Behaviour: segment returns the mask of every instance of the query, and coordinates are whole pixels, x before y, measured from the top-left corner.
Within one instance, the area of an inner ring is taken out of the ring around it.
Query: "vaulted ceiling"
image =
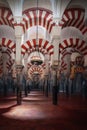
[[[65,51],[67,55],[67,53],[75,51],[80,53],[85,56],[87,55],[87,5],[87,1],[85,0],[67,0],[69,1],[61,0],[38,0],[38,16],[36,14],[37,4],[37,0],[0,0],[0,45],[1,51],[2,53],[0,54],[1,58],[0,62],[0,69],[1,71],[3,67],[2,63],[5,64],[4,66],[9,69],[14,64],[15,56],[15,48],[16,44],[15,35],[15,26],[19,25],[23,27],[23,32],[22,36],[21,45],[24,63],[27,55],[27,58],[31,53],[35,51],[34,45],[35,47],[36,31],[36,22],[37,16],[38,18],[38,29],[39,47],[39,51],[44,55],[53,55],[54,51],[53,49],[55,45],[52,45],[52,40],[54,36],[55,35],[59,37],[60,37],[60,42],[61,44],[59,49],[61,54],[61,57],[65,56]],[[66,65],[66,60],[63,59],[65,58],[61,58],[61,66]],[[57,31],[56,33],[55,31],[55,27]],[[62,31],[59,31],[59,27],[60,29]],[[5,58],[3,60],[2,56],[3,57]]]

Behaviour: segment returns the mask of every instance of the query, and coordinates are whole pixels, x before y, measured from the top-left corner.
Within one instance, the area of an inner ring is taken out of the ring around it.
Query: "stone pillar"
[[[22,34],[23,30],[22,32],[22,27],[20,26],[15,26],[15,30],[16,44],[16,65],[21,65],[22,63],[21,49],[21,44]]]
[[[53,27],[51,35],[52,35],[52,39],[51,43],[54,47],[54,52],[53,59],[54,61],[58,61],[59,59],[59,50],[60,38],[61,28],[57,26]]]
[[[46,55],[45,60],[46,65],[45,76],[45,85],[44,88],[45,86],[44,92],[45,90],[45,96],[48,97],[49,90],[48,81],[49,69],[49,55]]]
[[[21,44],[22,34],[23,30],[22,32],[22,27],[20,26],[15,26],[15,30],[16,44],[16,72],[17,86],[17,105],[21,105],[22,97],[22,67],[23,69],[22,61],[21,48]]]
[[[60,60],[59,47],[60,41],[60,37],[58,36],[54,36],[52,40],[52,43],[54,47],[54,52],[51,63],[53,67],[55,65],[56,65],[58,69],[57,72],[59,74],[58,70],[59,71]],[[53,80],[55,80],[54,76],[55,77],[53,74]],[[54,72],[53,71],[53,73],[54,73]],[[53,82],[54,84],[54,81]]]
[[[6,51],[3,51],[2,57],[3,65],[3,74],[6,75],[8,74],[8,70],[7,63],[8,62],[10,57],[9,56],[6,52],[5,54]]]
[[[59,90],[58,86],[59,88],[58,83],[57,79],[58,80],[57,78],[57,74],[58,66],[54,64],[53,66],[52,64],[52,68],[54,72],[53,79],[54,77],[54,81],[52,91],[52,101],[54,105],[57,105],[58,101],[58,88]]]
[[[59,46],[60,38],[56,37],[54,37],[52,43],[54,47],[54,53],[53,58],[53,62],[58,62],[59,58]]]
[[[59,51],[60,37],[60,27],[59,29],[56,25],[56,29],[55,27],[52,31],[53,38],[52,39],[52,44],[54,47],[54,54],[52,58],[52,62],[53,76],[53,82],[52,95],[52,100],[54,105],[57,105],[58,101],[58,88],[59,90],[58,86],[59,88],[58,83],[58,77],[57,79],[58,75],[59,65],[60,58]]]
[[[71,52],[72,52],[70,48],[70,51],[68,47],[67,49],[63,51],[66,53],[62,53],[61,60],[61,80],[60,85],[63,90],[63,92],[65,92],[67,97],[68,97],[71,90],[72,84],[71,86],[72,82],[71,84],[72,81],[70,79],[70,66],[71,62],[70,64],[71,60]],[[62,86],[63,86],[63,87],[62,88]]]
[[[84,66],[87,67],[87,55],[85,55],[84,58]]]
[[[66,67],[65,68],[67,69],[64,70],[64,74],[67,75],[71,74],[70,73],[70,64],[71,58],[71,54],[67,53],[69,54],[65,55],[63,59],[64,59],[64,63],[66,63]]]
[[[21,105],[22,99],[22,81],[23,79],[22,68],[23,70],[22,65],[16,65],[16,73],[17,87],[17,105]]]
[[[45,86],[44,92],[45,90],[45,96],[48,97],[48,90],[49,92],[48,87],[48,75],[45,75],[45,84],[44,88]]]
[[[59,51],[60,37],[61,31],[61,27],[59,27],[56,25],[57,26],[54,26],[51,33],[52,37],[52,39],[51,43],[54,47],[54,54],[52,58],[52,65],[54,62],[57,63],[59,62]],[[57,17],[55,22],[55,18],[54,20],[55,24],[57,21],[57,25],[58,23],[59,19]]]

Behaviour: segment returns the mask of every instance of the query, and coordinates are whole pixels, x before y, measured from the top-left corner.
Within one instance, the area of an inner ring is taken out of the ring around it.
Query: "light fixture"
[[[38,38],[38,0],[37,0],[37,4],[36,15],[37,15],[36,20],[36,44],[35,51],[33,52],[35,52],[33,56],[31,58],[31,63],[37,65],[41,65],[43,62],[42,58],[41,58],[39,49]]]

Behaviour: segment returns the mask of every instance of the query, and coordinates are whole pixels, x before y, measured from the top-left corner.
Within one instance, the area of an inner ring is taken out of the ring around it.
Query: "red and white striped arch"
[[[7,54],[9,57],[10,59],[11,57],[12,50],[9,48],[7,48],[6,51],[2,51],[2,53]]]
[[[38,74],[41,75],[41,78],[44,73],[44,68],[43,70],[42,66],[33,65],[33,67],[32,65],[28,71],[28,74],[32,77],[35,72],[36,72],[40,73]]]
[[[13,61],[11,59],[11,53],[14,52],[15,54],[16,45],[17,44],[13,43],[14,42],[6,38],[2,38],[1,40],[0,38],[0,43],[1,53],[6,53],[9,57],[9,59],[6,63],[6,68],[9,69],[10,69],[13,64]],[[3,71],[3,60],[0,65]],[[2,47],[6,47],[7,48],[6,51],[5,50],[4,52]]]
[[[11,51],[15,53],[16,49],[16,44],[12,41],[11,40],[6,38],[2,38],[1,40],[0,38],[0,42],[1,46],[6,47],[10,49],[11,49]]]
[[[81,34],[85,34],[87,32],[87,28],[84,23],[85,10],[80,8],[73,8],[69,9],[65,10],[65,11],[59,24],[61,27],[62,25],[62,28],[69,26],[72,26],[77,28],[83,33]]]
[[[6,63],[6,67],[8,70],[11,69],[11,68],[14,63],[15,62],[11,59],[9,59]]]
[[[54,52],[54,46],[49,43],[50,42],[44,39],[38,39],[38,43],[39,49],[40,52],[45,55],[45,54],[49,53],[47,54],[52,55]],[[32,39],[31,41],[26,41],[26,43],[21,46],[22,50],[22,54],[24,55],[27,51],[29,54],[32,53],[34,50],[35,52],[36,43],[36,39]]]
[[[61,59],[63,59],[66,55],[70,54],[71,55],[73,51],[73,48],[71,48],[69,52],[67,49],[65,49],[61,52],[62,56]]]
[[[71,53],[76,51],[79,52],[84,55],[86,55],[87,53],[87,47],[85,50],[86,45],[87,44],[83,41],[79,39],[75,39],[69,38],[71,39],[64,40],[62,44],[60,46],[60,50],[62,51],[60,51],[62,55],[61,60],[61,66],[60,71],[61,73],[65,71],[66,69],[67,71],[69,67],[68,66],[65,60],[64,61],[65,57],[65,56],[73,54]],[[70,47],[70,48],[68,51],[67,48]],[[79,40],[80,40],[80,41],[79,42]],[[65,45],[64,46],[64,44],[65,44]],[[82,50],[84,51],[81,51]]]
[[[62,52],[65,48],[71,47],[78,51],[83,55],[87,55],[87,44],[85,43],[86,42],[77,38],[69,38],[71,39],[67,39],[62,42],[59,47],[60,51],[61,54]]]
[[[43,73],[43,69],[37,66],[38,67],[33,67],[30,69],[30,73],[31,75],[35,72],[39,72],[37,73],[42,74]]]
[[[14,19],[12,13],[10,9],[4,7],[0,7],[0,25],[7,25],[12,27],[13,29],[14,27],[14,22],[15,24]]]
[[[20,25],[21,26],[23,27],[24,32],[29,28],[33,26],[36,26],[37,24],[37,18],[38,20],[38,25],[43,27],[47,29],[46,30],[50,33],[52,29],[52,28],[55,24],[53,21],[53,17],[52,12],[44,9],[38,8],[38,17],[37,14],[37,9],[35,8],[31,8],[33,9],[29,9],[23,12],[23,19]],[[16,24],[15,25],[16,27]]]
[[[65,71],[63,70],[67,70],[68,68],[68,66],[65,60],[64,61],[65,57],[65,56],[73,54],[72,53],[72,47],[69,51],[66,49],[65,49],[61,52],[62,56],[61,59],[61,63],[60,67],[61,65],[60,71],[61,73]]]
[[[43,63],[41,65],[43,69],[46,69],[46,65],[47,64]]]
[[[61,63],[61,70],[66,70],[67,69],[67,65],[63,60]]]
[[[41,66],[43,69],[46,69],[46,64],[44,63],[42,63]],[[30,63],[29,64],[28,62],[27,67],[29,70],[32,65],[31,63]]]
[[[60,69],[60,73],[64,73],[65,70],[67,70],[67,64],[65,62],[64,65],[62,65]]]
[[[31,69],[29,68],[33,65],[31,63],[27,63],[27,69]]]

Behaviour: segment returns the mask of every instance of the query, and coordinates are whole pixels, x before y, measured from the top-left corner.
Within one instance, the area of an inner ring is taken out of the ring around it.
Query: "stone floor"
[[[81,96],[77,96],[67,97],[63,94],[59,94],[58,99],[58,105],[53,105],[52,102],[52,98],[51,96],[47,97],[44,96],[42,92],[38,91],[32,91],[29,95],[28,93],[28,97],[24,97],[24,95],[23,94],[22,101],[22,105],[17,105],[16,102],[16,97],[14,96],[9,96],[5,98],[1,97],[0,100],[0,130],[87,130],[87,100],[82,98]]]

